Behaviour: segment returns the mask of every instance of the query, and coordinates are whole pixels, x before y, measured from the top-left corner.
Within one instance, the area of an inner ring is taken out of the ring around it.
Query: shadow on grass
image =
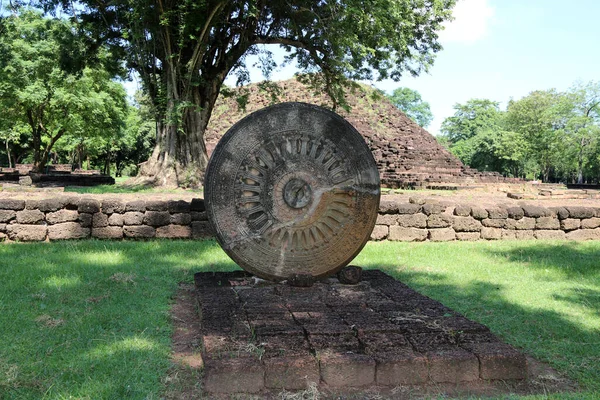
[[[232,270],[237,268],[233,262],[227,263],[220,248],[214,241],[201,242],[171,241],[125,242],[82,241],[47,244],[16,244],[0,246],[0,372],[0,398],[38,399],[47,398],[139,399],[159,396],[170,362],[171,325],[168,309],[180,281],[193,282],[193,272],[211,270]]]

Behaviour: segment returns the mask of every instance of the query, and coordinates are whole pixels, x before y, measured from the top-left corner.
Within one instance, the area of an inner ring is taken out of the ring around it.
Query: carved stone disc
[[[214,150],[205,175],[205,197],[208,216],[218,241],[227,254],[244,269],[260,277],[278,281],[300,274],[322,277],[335,273],[349,263],[358,253],[369,238],[376,220],[380,196],[379,175],[374,159],[362,136],[343,118],[323,108],[303,103],[283,103],[257,111],[238,122],[224,135]]]

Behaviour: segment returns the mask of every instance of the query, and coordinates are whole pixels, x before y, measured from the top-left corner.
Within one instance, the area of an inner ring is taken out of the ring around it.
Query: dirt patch
[[[469,320],[439,303],[421,295],[384,274],[369,271],[360,285],[342,285],[332,280],[307,288],[293,288],[283,285],[254,285],[255,281],[242,273],[197,274],[198,292],[190,285],[180,286],[172,312],[174,324],[173,343],[173,367],[167,379],[167,399],[203,398],[286,399],[400,399],[447,396],[498,396],[510,394],[542,394],[577,390],[577,386],[549,367],[499,341],[486,327]],[[199,302],[198,309],[194,301],[197,294]],[[239,386],[247,391],[232,390]]]

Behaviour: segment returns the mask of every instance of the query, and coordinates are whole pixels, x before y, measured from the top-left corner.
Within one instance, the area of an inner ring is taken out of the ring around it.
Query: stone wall
[[[180,238],[190,238],[194,239],[212,237],[209,227],[202,198],[189,201],[145,201],[141,200],[125,202],[118,199],[106,199],[100,200],[73,196],[40,200],[0,199],[0,240],[17,241],[35,241],[95,238],[102,239],[113,239]]]
[[[579,207],[571,206],[547,208],[536,206],[491,207],[449,206],[438,204],[426,204],[398,203],[382,200],[376,225],[371,237],[372,240],[411,241],[442,241],[509,240],[554,239],[587,240],[600,239],[600,207]]]
[[[189,201],[149,201],[139,200],[126,202],[118,199],[97,199],[74,196],[37,200],[0,199],[0,241],[46,241],[93,238],[104,239],[186,238],[195,239],[212,237],[202,198]],[[600,240],[600,207],[575,207],[571,206],[546,208],[534,206],[495,207],[489,208],[435,204],[398,203],[382,199],[377,224],[371,236],[372,240],[410,241],[493,240],[509,239],[513,240],[544,239]]]

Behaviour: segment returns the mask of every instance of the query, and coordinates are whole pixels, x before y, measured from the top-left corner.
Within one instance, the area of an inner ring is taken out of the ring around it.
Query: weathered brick
[[[152,238],[156,236],[156,229],[150,226],[144,225],[139,225],[135,226],[124,226],[123,229],[124,236],[128,238]]]
[[[516,231],[514,230],[502,229],[501,239],[504,240],[516,240]]]
[[[196,211],[191,211],[190,213],[192,221],[206,221],[208,220],[207,216],[207,212],[205,211],[200,212]]]
[[[58,240],[81,239],[88,238],[90,235],[90,228],[82,227],[79,223],[75,222],[65,222],[52,225],[48,227],[48,238],[51,240]]]
[[[398,203],[395,201],[386,199],[382,199],[380,202],[379,207],[379,213],[382,214],[398,214]]]
[[[109,226],[105,227],[92,227],[92,237],[103,239],[119,239],[123,238],[123,228],[116,226]]]
[[[480,220],[487,218],[488,218],[488,213],[486,209],[482,207],[472,207],[471,214],[472,217],[477,219]]]
[[[79,215],[78,211],[72,210],[62,209],[55,212],[51,212],[46,214],[46,221],[50,224],[56,224],[68,222],[74,222],[78,221]]]
[[[480,378],[486,380],[519,380],[527,378],[527,362],[525,356],[510,346],[506,344],[498,342],[499,343],[483,343],[470,345],[469,349],[476,355],[479,360],[480,368]]]
[[[257,393],[263,390],[265,386],[265,374],[264,367],[260,360],[253,358],[236,358],[230,359],[224,358],[222,359],[207,359],[205,363],[203,372],[204,378],[204,389],[210,393],[227,393],[231,394],[236,393]]]
[[[445,209],[444,205],[438,204],[431,204],[427,203],[429,204],[424,204],[421,209],[422,209],[422,213],[423,213],[428,216],[435,214],[439,214],[443,212]]]
[[[135,201],[131,201],[126,203],[125,210],[127,212],[145,212],[146,210],[146,206],[145,201],[141,200],[137,200]]]
[[[98,200],[89,198],[83,198],[79,200],[78,211],[81,213],[92,213],[90,214],[96,213],[100,211],[100,203]]]
[[[406,228],[398,226],[390,226],[388,239],[392,241],[423,241],[427,239],[428,233],[427,229],[410,228]]]
[[[123,214],[114,213],[109,216],[107,221],[109,226],[123,226],[124,224],[124,218]]]
[[[26,209],[33,210],[38,210],[45,213],[48,212],[54,212],[64,208],[68,199],[59,197],[57,198],[53,198],[29,200],[26,201]]]
[[[119,214],[124,213],[126,208],[125,204],[122,200],[116,199],[103,199],[101,205],[101,210],[103,213],[110,214],[118,213]]]
[[[457,240],[462,241],[476,241],[481,239],[481,237],[480,232],[457,232],[456,235]]]
[[[366,355],[347,353],[332,353],[328,354],[320,354],[321,379],[331,388],[365,387],[373,384],[375,380],[375,369],[376,363],[374,359]]]
[[[319,364],[314,356],[308,354],[304,356],[290,357],[275,357],[264,360],[265,370],[265,387],[271,389],[299,390],[306,389],[310,383],[318,384],[320,380]]]
[[[453,228],[440,228],[438,229],[429,229],[429,240],[435,242],[448,241],[452,241],[456,239],[456,233]]]
[[[7,224],[1,223],[0,224],[0,232],[4,233],[6,232]]]
[[[168,211],[173,214],[180,213],[189,213],[191,210],[191,206],[189,202],[182,200],[170,200],[168,203]]]
[[[427,382],[429,373],[428,371],[427,358],[421,354],[408,350],[400,352],[392,351],[386,354],[378,354],[374,356],[376,363],[376,384],[386,386],[409,385],[423,384]]]
[[[517,230],[515,231],[516,239],[519,240],[531,240],[535,239],[534,232],[533,230]]]
[[[398,215],[396,214],[379,214],[377,215],[376,224],[379,225],[386,225],[388,226],[393,225],[397,225],[397,221]]]
[[[455,216],[453,222],[453,227],[456,232],[477,232],[481,230],[482,226],[481,222],[476,219],[472,217],[467,217]]]
[[[536,239],[545,240],[562,240],[566,239],[566,233],[560,230],[534,230],[534,235]]]
[[[595,211],[594,209],[590,207],[570,206],[569,206],[564,207],[568,210],[570,218],[574,218],[583,219],[590,218],[594,217]]]
[[[438,383],[455,383],[478,380],[479,376],[479,362],[476,355],[458,348],[449,350],[440,350],[427,353],[429,365],[429,374],[432,381]]]
[[[578,229],[581,227],[581,220],[577,219],[569,218],[564,219],[560,220],[560,229],[564,230],[565,231],[570,231]]]
[[[100,228],[108,226],[108,215],[100,212],[93,214],[92,226],[95,228]]]
[[[7,226],[7,234],[11,240],[28,241],[41,241],[45,240],[47,233],[47,225],[31,225],[11,224]]]
[[[536,224],[535,229],[540,230],[555,230],[560,229],[560,222],[558,218],[552,217],[538,217],[540,218],[536,218]]]
[[[462,216],[465,217],[470,216],[471,212],[471,208],[470,206],[466,206],[458,205],[460,206],[456,206],[454,210],[454,215],[458,216]]]
[[[504,219],[508,218],[508,212],[505,208],[499,207],[493,207],[486,209],[486,210],[488,214],[488,219]]]
[[[398,210],[398,214],[415,214],[419,212],[421,207],[417,204],[409,203],[399,203],[397,206]]]
[[[600,240],[600,228],[593,229],[582,229],[571,231],[566,234],[566,238],[570,240]]]
[[[29,210],[17,211],[16,219],[17,223],[22,224],[37,224],[43,222],[45,219],[45,214],[38,210]]]
[[[159,200],[147,200],[145,206],[146,204],[146,211],[168,211],[168,205],[167,201]]]
[[[123,224],[126,225],[140,225],[143,223],[144,217],[144,213],[135,211],[130,211],[123,214]]]
[[[0,210],[8,210],[19,211],[24,209],[25,207],[25,200],[11,199],[0,199]]]
[[[161,226],[169,225],[170,221],[170,213],[167,211],[145,211],[143,223],[147,225],[154,226],[154,227]]]
[[[512,206],[514,207],[508,207],[507,210],[508,217],[512,219],[518,220],[524,217],[524,212],[522,208],[517,206]]]
[[[495,228],[505,228],[507,219],[494,219],[486,218],[488,219],[483,219],[481,222],[484,227]]]
[[[515,222],[515,229],[518,230],[531,230],[535,229],[535,226],[536,222],[535,218],[527,217],[525,217]]]
[[[398,225],[402,227],[409,228],[427,228],[427,216],[418,212],[417,214],[407,215],[409,214],[403,215],[398,215],[397,220]]]
[[[451,215],[445,214],[431,214],[427,219],[427,228],[446,228],[452,226],[453,219]]]
[[[558,218],[562,220],[565,219],[569,218],[569,213],[566,208],[562,207],[550,207],[549,209],[554,213],[556,214]]]
[[[156,229],[156,237],[163,238],[190,238],[192,233],[191,226],[176,225],[170,224],[172,225],[161,226]]]
[[[191,223],[192,231],[192,239],[203,239],[215,237],[208,221],[198,221]]]
[[[502,229],[500,228],[487,227],[483,227],[481,231],[481,237],[482,239],[491,240],[500,240],[502,237]]]
[[[581,220],[581,228],[586,229],[594,229],[600,227],[600,218],[596,217],[592,217],[594,218],[585,219]]]
[[[191,216],[189,212],[187,213],[179,213],[171,214],[170,223],[176,225],[190,225],[191,221]]]
[[[389,233],[389,227],[386,225],[375,225],[370,237],[372,241],[373,240],[377,241],[379,240],[383,240],[387,238]]]
[[[522,208],[526,217],[532,218],[547,217],[552,215],[552,212],[548,209],[543,207],[531,205],[523,205]]]
[[[16,211],[12,210],[0,210],[0,223],[6,223],[11,221],[12,220],[16,219]]]
[[[78,216],[78,221],[82,227],[91,227],[92,225],[92,223],[93,215],[89,213],[79,213]]]
[[[198,211],[200,212],[205,211],[205,203],[203,199],[195,198],[193,199],[192,200],[190,206],[190,211]]]

